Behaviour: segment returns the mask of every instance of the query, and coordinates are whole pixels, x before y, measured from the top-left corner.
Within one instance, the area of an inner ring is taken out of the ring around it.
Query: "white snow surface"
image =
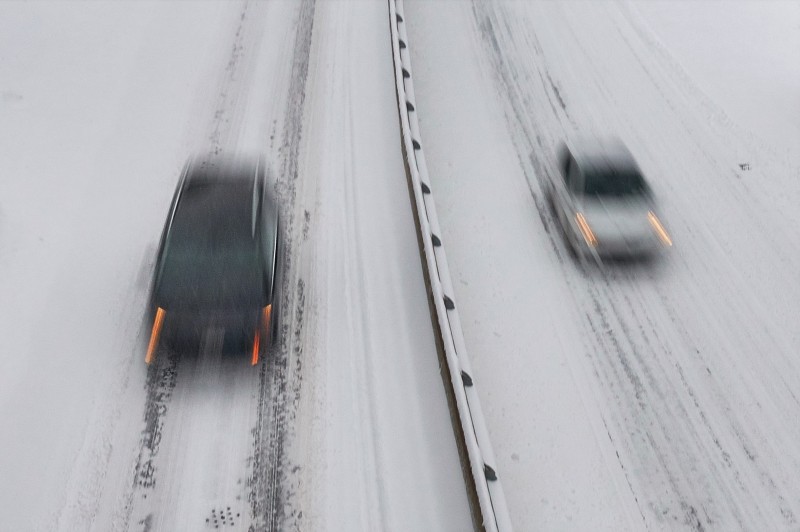
[[[422,138],[477,387],[490,431],[512,521],[516,530],[796,530],[800,525],[800,404],[798,400],[800,336],[799,232],[800,165],[786,154],[798,119],[783,108],[798,95],[790,83],[775,83],[773,94],[749,89],[766,81],[758,75],[734,89],[738,109],[717,104],[714,89],[703,84],[719,70],[697,75],[669,48],[687,34],[667,31],[667,18],[643,17],[636,4],[613,2],[407,2],[405,6]],[[555,153],[560,140],[587,133],[621,136],[651,180],[675,246],[662,261],[642,264],[581,265],[570,258],[542,194],[541,182],[556,170]],[[706,20],[717,21],[709,38],[731,43],[747,25],[755,3],[727,2],[700,7]],[[797,24],[779,24],[790,35],[776,35],[760,60],[788,55],[781,80],[795,77],[800,50],[781,47],[796,38]],[[793,16],[797,4],[757,2],[774,19]],[[726,48],[694,46],[700,65]],[[770,116],[784,116],[783,137],[775,138]],[[676,3],[676,11],[690,18],[695,2]]]
[[[298,179],[279,175],[277,189],[286,204],[291,255],[283,342],[277,348],[287,359],[288,408],[280,485],[286,506],[274,528],[292,530],[468,530],[471,524],[433,339],[402,164],[385,2],[319,2],[315,9],[304,98],[297,98],[296,38],[309,2],[0,2],[0,270],[0,502],[2,530],[200,530],[229,507],[242,516],[232,529],[265,525],[248,502],[254,465],[253,433],[263,401],[258,372],[220,356],[218,335],[209,334],[199,353],[181,357],[163,416],[157,453],[142,453],[147,376],[138,347],[148,267],[181,166],[189,153],[210,148],[266,151],[276,173],[295,167]],[[465,336],[515,530],[797,530],[800,526],[800,325],[800,270],[797,66],[798,2],[482,2],[412,0],[405,4],[414,67],[417,110]],[[587,266],[571,261],[541,194],[540,180],[555,169],[554,151],[560,139],[587,132],[618,134],[625,140],[654,185],[675,248],[659,264]],[[153,465],[154,485],[136,467]]]
[[[695,83],[732,119],[784,156],[787,151],[796,161],[800,156],[800,27],[800,4],[797,0],[741,1],[732,3],[720,0],[695,0],[686,3],[668,0],[635,1],[635,6],[658,40],[683,67]]]
[[[472,524],[437,357],[401,155],[389,40],[388,6],[379,2],[272,2],[3,2],[0,6],[0,157],[0,399],[0,530],[213,530],[213,519],[231,515],[224,528],[294,530],[467,530]],[[140,346],[148,268],[181,167],[190,153],[212,149],[266,152],[277,178],[276,191],[284,203],[291,254],[281,340],[256,369],[221,354],[219,332],[209,331],[198,353],[159,352],[168,385],[151,387]],[[280,513],[251,506],[255,474],[261,412],[283,409],[283,458],[278,465]],[[280,353],[287,362],[281,406],[268,402],[279,392],[260,390],[260,377]],[[297,46],[310,16],[313,24],[306,77],[301,79]],[[145,427],[145,404],[160,408],[157,427]]]
[[[298,418],[310,423],[310,439],[300,430],[292,455],[297,462],[311,465],[299,476],[304,530],[469,530],[471,522],[436,352],[404,167],[400,150],[400,138],[388,30],[388,4],[381,2],[320,2],[317,7],[307,103],[308,107],[301,171],[305,177],[299,185],[300,204],[296,210],[308,227],[308,243],[301,244],[300,270],[309,282],[315,340],[305,351],[310,386],[302,392]]]

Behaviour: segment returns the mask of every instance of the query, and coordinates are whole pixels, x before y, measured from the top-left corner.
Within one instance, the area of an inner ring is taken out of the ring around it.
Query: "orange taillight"
[[[264,307],[263,310],[264,322],[264,326],[266,330],[269,330],[271,317],[271,304]]]
[[[152,328],[151,335],[145,359],[145,363],[149,365],[153,359],[158,342],[165,315],[165,310],[158,306]]]
[[[254,366],[258,364],[259,359],[260,337],[260,333],[258,329],[257,329],[255,334],[252,355],[250,364]]]
[[[254,339],[251,361],[251,365],[257,365],[259,359],[260,337],[261,337],[260,328],[257,328]],[[263,329],[266,333],[270,330],[271,310],[271,304],[263,308]]]
[[[587,244],[591,247],[597,246],[597,239],[590,227],[583,214],[579,212],[580,213],[576,213],[576,220],[578,224],[583,237]]]
[[[652,211],[649,211],[647,215],[649,221],[653,228],[664,245],[669,246],[673,244],[671,239],[658,218]]]

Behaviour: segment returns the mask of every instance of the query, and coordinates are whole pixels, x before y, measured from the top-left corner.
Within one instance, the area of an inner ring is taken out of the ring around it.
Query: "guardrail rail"
[[[511,532],[512,528],[502,487],[497,473],[496,462],[480,405],[468,357],[444,248],[429,179],[416,112],[410,55],[402,0],[388,0],[390,19],[392,47],[403,150],[415,208],[415,217],[429,292],[432,299],[435,329],[440,336],[437,340],[444,353],[443,359],[452,389],[452,400],[457,411],[451,413],[458,428],[457,433],[459,448],[466,479],[472,483],[470,502],[473,519],[480,528],[488,532]]]

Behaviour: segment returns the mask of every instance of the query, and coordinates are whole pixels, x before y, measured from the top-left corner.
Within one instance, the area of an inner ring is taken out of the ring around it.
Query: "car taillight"
[[[591,247],[597,246],[597,239],[590,227],[583,214],[579,212],[578,214],[577,212],[575,218],[583,237],[587,244]]]
[[[254,338],[253,348],[251,360],[251,365],[256,366],[259,360],[260,338],[260,332],[257,328]]]
[[[251,359],[251,365],[256,366],[259,360],[259,353],[261,332],[263,328],[264,334],[268,334],[270,330],[271,312],[271,304],[263,308],[263,323],[261,327],[257,327],[254,339],[253,348]]]
[[[152,361],[157,347],[165,316],[165,310],[158,306],[151,331],[151,335],[145,359],[145,363],[149,365]]]
[[[670,237],[657,217],[652,211],[649,211],[647,215],[649,221],[662,243],[668,246],[672,246],[672,241]]]

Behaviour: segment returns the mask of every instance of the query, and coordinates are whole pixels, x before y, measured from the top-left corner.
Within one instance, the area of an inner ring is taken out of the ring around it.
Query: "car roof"
[[[596,171],[629,169],[638,171],[638,165],[629,150],[620,139],[613,137],[582,137],[569,142],[568,146],[571,153],[580,167],[585,171]]]
[[[160,258],[154,295],[164,309],[235,308],[251,305],[262,305],[265,286],[264,265],[261,259],[261,234],[256,232],[265,195],[263,188],[264,174],[263,159],[221,156],[205,156],[192,158],[187,164],[178,188],[178,196],[165,237],[163,251]]]
[[[209,236],[216,235],[221,239],[225,238],[238,240],[252,238],[255,230],[255,218],[259,199],[258,174],[260,161],[256,159],[235,159],[225,156],[214,156],[193,160],[187,169],[173,223],[173,229],[182,234],[204,232]]]

